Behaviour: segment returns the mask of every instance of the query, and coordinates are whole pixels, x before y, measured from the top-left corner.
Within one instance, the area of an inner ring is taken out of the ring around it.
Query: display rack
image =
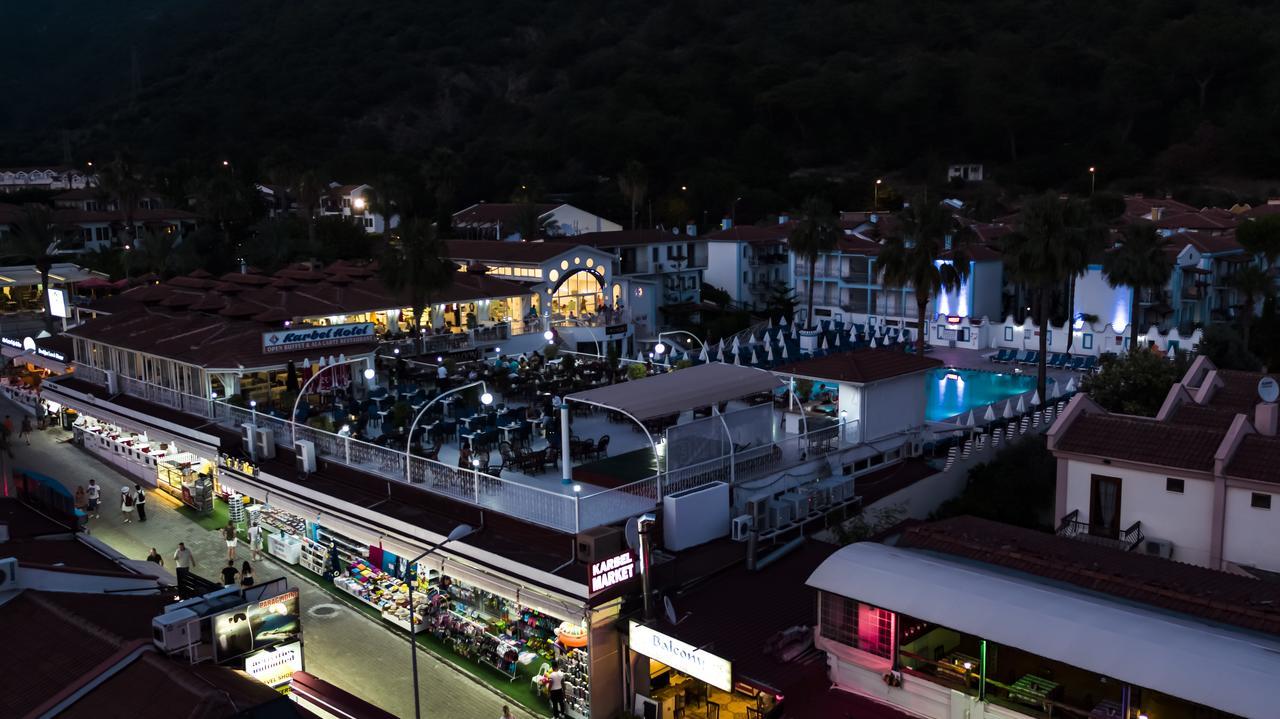
[[[307,570],[319,575],[325,575],[327,568],[329,551],[327,547],[308,537],[301,537],[300,565]]]
[[[590,702],[589,661],[587,651],[583,649],[570,649],[566,655],[562,667],[565,677],[564,681],[566,709],[569,715],[575,719],[589,719],[590,713]]]

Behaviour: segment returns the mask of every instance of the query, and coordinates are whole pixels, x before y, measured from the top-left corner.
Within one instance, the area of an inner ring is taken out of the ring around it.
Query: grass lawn
[[[180,505],[177,511],[184,516],[193,521],[206,530],[219,530],[225,527],[229,519],[229,512],[228,505],[223,500],[215,498],[213,513],[206,515],[200,515],[185,504]]]
[[[448,662],[463,668],[499,692],[505,695],[528,710],[540,714],[549,715],[546,701],[532,688],[530,680],[541,663],[537,659],[528,666],[519,666],[514,680],[490,666],[458,655],[443,642],[428,632],[422,632],[416,635],[417,643],[433,654]],[[333,586],[332,582],[300,566],[294,566],[292,570],[310,579],[344,604],[399,633],[405,631],[384,621],[380,613],[370,606]]]

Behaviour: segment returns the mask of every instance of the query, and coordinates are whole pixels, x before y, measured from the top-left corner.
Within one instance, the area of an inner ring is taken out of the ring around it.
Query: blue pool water
[[[926,419],[930,421],[941,421],[1022,393],[1033,391],[1036,384],[1035,373],[1017,375],[1009,373],[998,373],[964,369],[943,368],[932,371],[926,379],[927,395]],[[974,417],[980,422],[982,418]]]

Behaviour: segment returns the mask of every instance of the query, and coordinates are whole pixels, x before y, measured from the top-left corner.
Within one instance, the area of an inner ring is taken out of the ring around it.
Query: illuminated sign
[[[271,687],[279,687],[288,683],[293,673],[303,670],[302,644],[298,642],[291,642],[253,653],[245,658],[245,672]]]
[[[20,350],[24,350],[25,349],[22,341],[8,337],[0,337],[0,344]]]
[[[300,632],[299,592],[295,589],[261,601],[240,606],[217,615],[212,620],[214,639],[215,659],[221,662],[258,650],[295,640]]]
[[[590,571],[589,592],[594,594],[631,579],[635,577],[636,565],[634,555],[629,551],[622,554],[591,564]]]
[[[375,334],[375,325],[371,323],[351,323],[327,326],[302,327],[263,333],[263,353],[274,353],[341,345],[373,341]]]
[[[47,290],[49,306],[51,315],[56,317],[69,318],[71,315],[69,311],[66,293],[66,289],[51,288]]]
[[[37,346],[35,350],[35,354],[62,362],[66,362],[66,356],[62,353]]]
[[[962,318],[957,315],[948,315],[946,319],[948,324],[959,324]]]
[[[631,649],[642,655],[655,659],[679,672],[686,674],[725,691],[732,691],[732,667],[731,662],[632,621],[629,625],[630,644]]]

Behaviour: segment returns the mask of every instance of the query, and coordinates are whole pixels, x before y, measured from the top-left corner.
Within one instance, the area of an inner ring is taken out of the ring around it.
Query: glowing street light
[[[662,355],[666,350],[666,346],[660,342],[654,346],[654,353],[658,355]]]
[[[1096,167],[1091,165],[1088,169],[1090,176],[1090,195],[1093,196],[1096,184]]]

